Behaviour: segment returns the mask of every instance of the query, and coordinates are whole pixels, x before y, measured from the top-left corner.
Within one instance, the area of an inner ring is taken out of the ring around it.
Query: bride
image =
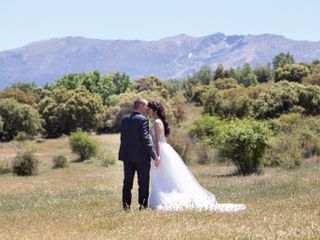
[[[219,204],[216,200],[215,196],[200,185],[183,161],[173,148],[167,143],[166,138],[169,135],[170,131],[169,125],[166,119],[165,110],[162,104],[156,101],[152,101],[148,103],[149,115],[153,120],[153,124],[150,131],[155,148],[158,156],[160,156],[160,165],[157,167],[152,164],[151,169],[151,183],[150,206],[153,209],[167,211],[176,211],[189,209],[193,210],[202,211],[229,212],[235,212],[243,210],[246,208],[244,204]]]

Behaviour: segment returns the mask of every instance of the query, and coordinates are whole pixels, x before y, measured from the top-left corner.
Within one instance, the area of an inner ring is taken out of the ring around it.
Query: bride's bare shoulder
[[[161,119],[155,119],[154,122],[155,126],[157,126],[162,128],[163,127],[163,123],[162,123]]]

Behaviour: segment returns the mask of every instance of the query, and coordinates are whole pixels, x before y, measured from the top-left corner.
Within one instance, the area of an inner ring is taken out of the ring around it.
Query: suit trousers
[[[131,193],[133,186],[135,172],[137,172],[138,178],[138,184],[139,188],[138,193],[138,201],[141,209],[142,208],[147,208],[148,206],[149,191],[150,173],[150,161],[146,161],[144,162],[137,162],[139,163],[131,162],[124,162],[124,177],[122,195],[122,200],[123,208],[126,209],[130,209],[132,196],[132,193]]]

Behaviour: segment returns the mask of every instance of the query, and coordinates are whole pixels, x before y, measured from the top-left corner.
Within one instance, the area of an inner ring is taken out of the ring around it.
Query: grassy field
[[[102,167],[100,160],[92,160],[79,163],[74,161],[67,169],[51,169],[53,155],[64,154],[73,159],[77,158],[69,151],[67,137],[56,140],[46,140],[40,143],[27,143],[36,150],[36,154],[41,160],[41,165],[38,176],[28,177],[17,177],[10,174],[0,175],[0,239],[136,239],[320,239],[320,160],[315,158],[304,161],[303,165],[295,170],[285,170],[278,168],[266,168],[262,175],[244,176],[227,176],[233,170],[232,166],[221,166],[217,165],[203,166],[190,166],[192,171],[203,186],[215,194],[220,202],[243,203],[247,204],[247,210],[241,213],[231,214],[186,211],[182,212],[157,212],[150,210],[139,212],[137,202],[137,188],[135,183],[133,199],[134,201],[133,210],[129,213],[121,211],[122,166],[120,162],[110,167]],[[11,142],[0,144],[0,161],[11,161],[15,155],[18,144]],[[114,150],[118,148],[119,135],[104,135],[97,137],[104,149]]]

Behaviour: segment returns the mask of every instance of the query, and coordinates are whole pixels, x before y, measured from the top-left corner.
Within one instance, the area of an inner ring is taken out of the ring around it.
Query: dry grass
[[[65,154],[71,158],[75,158],[68,148],[68,143],[66,138],[55,140],[47,140],[42,143],[36,144],[37,154],[42,161],[39,176],[27,177],[17,177],[7,174],[0,176],[0,239],[145,239],[320,239],[320,162],[316,159],[307,160],[299,169],[289,171],[280,169],[265,169],[264,174],[243,177],[239,176],[231,177],[226,175],[232,171],[232,167],[226,166],[192,166],[191,169],[202,185],[215,194],[220,202],[246,203],[248,209],[242,213],[232,214],[187,211],[183,212],[157,212],[150,210],[139,212],[135,201],[132,212],[126,213],[122,211],[120,206],[121,198],[122,168],[120,164],[106,168],[100,166],[99,160],[87,161],[80,163],[72,163],[68,169],[51,169],[52,156],[59,154]],[[115,135],[97,136],[104,149],[115,150],[118,146],[119,136]],[[13,142],[0,145],[0,159],[10,160],[14,155],[17,147]],[[136,183],[133,198],[137,199]]]

